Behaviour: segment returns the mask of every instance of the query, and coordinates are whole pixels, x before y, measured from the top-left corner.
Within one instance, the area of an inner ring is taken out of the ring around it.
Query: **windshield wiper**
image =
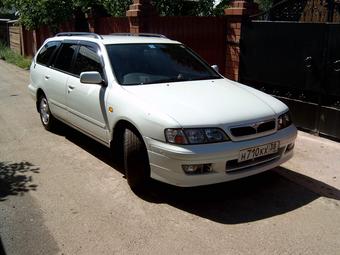
[[[204,80],[215,79],[219,79],[222,77],[215,75],[209,75],[207,76],[197,77],[190,80]]]
[[[188,80],[183,78],[173,77],[175,78],[170,78],[155,80],[143,83],[140,84],[143,84],[159,83],[175,82],[186,81],[188,81]]]
[[[178,82],[189,81],[202,80],[217,79],[221,79],[222,77],[215,75],[209,75],[207,76],[197,77],[188,79],[181,76],[167,78],[155,80],[152,80],[144,82],[133,84],[123,84],[126,85],[144,85],[156,83],[161,83]]]

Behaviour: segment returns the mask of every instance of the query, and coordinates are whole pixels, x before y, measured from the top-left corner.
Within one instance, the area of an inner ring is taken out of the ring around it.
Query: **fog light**
[[[212,164],[195,164],[193,165],[182,165],[182,168],[185,173],[189,175],[198,174],[200,174],[209,173],[213,171],[212,166]]]
[[[293,149],[295,145],[296,144],[292,143],[288,145],[286,149],[286,153],[292,150],[293,150]]]

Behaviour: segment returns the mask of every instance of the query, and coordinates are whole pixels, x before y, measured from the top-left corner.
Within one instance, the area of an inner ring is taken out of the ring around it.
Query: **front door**
[[[101,58],[98,54],[98,47],[94,44],[80,44],[78,53],[75,60],[72,73],[75,75],[69,78],[67,82],[66,100],[68,111],[68,119],[70,123],[89,134],[104,142],[108,141],[108,131],[106,119],[105,104],[105,98],[107,87],[100,84],[84,84],[80,82],[80,73],[88,71],[98,71],[104,78],[104,74],[101,62]]]

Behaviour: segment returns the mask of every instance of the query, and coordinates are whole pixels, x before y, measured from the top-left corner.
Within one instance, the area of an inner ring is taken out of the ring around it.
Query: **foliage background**
[[[53,30],[57,29],[58,25],[64,21],[68,20],[75,15],[84,15],[90,12],[95,12],[99,10],[103,13],[114,16],[125,16],[126,11],[132,3],[132,0],[48,0],[0,0],[0,16],[5,7],[8,10],[16,10],[21,23],[29,29],[33,29],[43,25],[49,25]],[[152,3],[156,8],[160,16],[202,16],[223,15],[223,10],[227,7],[231,0],[220,0],[217,5],[214,0],[153,0]],[[275,0],[254,0],[259,3],[262,10],[267,10]]]

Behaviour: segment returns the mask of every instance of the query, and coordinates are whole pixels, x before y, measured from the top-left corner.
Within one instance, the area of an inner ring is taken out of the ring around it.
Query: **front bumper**
[[[292,125],[269,136],[267,136],[245,141],[234,142],[234,141],[212,144],[179,146],[162,142],[146,137],[144,138],[147,145],[151,171],[151,178],[174,185],[184,187],[188,187],[206,185],[234,180],[256,174],[273,168],[289,160],[293,155],[293,150],[288,150],[287,145],[294,144],[297,134],[296,126]],[[274,159],[258,160],[256,164],[251,161],[247,164],[242,164],[242,167],[228,169],[227,162],[235,162],[238,158],[240,150],[270,143],[278,140],[280,144],[279,154]],[[213,169],[212,173],[193,175],[186,175],[182,169],[182,165],[190,165],[193,164],[212,164]]]

